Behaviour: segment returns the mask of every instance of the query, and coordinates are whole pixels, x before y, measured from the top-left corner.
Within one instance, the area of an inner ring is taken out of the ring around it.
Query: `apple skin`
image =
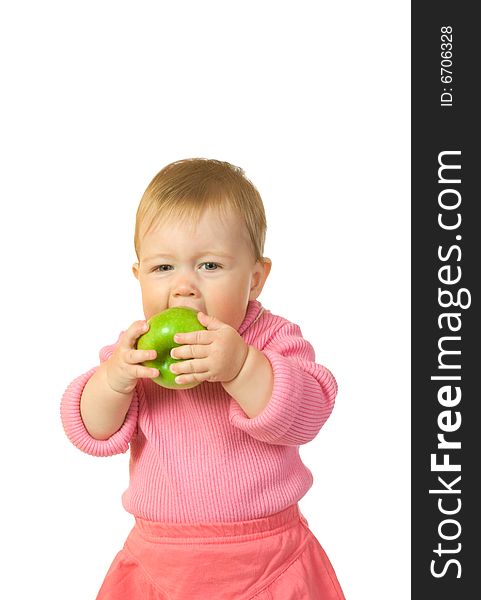
[[[187,307],[174,307],[165,310],[153,316],[147,321],[150,326],[148,331],[137,339],[137,349],[150,350],[156,350],[158,358],[141,363],[145,366],[159,369],[159,377],[151,379],[157,384],[168,389],[189,389],[200,384],[196,383],[178,385],[175,381],[176,374],[170,372],[170,365],[176,362],[180,362],[180,359],[175,359],[170,356],[171,349],[182,345],[174,342],[174,334],[207,329],[197,320],[197,311]]]

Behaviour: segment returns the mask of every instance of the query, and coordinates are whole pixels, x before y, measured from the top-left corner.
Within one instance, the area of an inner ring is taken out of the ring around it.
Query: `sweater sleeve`
[[[80,410],[80,401],[84,387],[90,378],[96,371],[98,367],[94,367],[71,382],[62,396],[60,409],[62,422],[65,433],[71,442],[82,451],[93,456],[111,456],[117,454],[124,453],[128,450],[130,442],[136,431],[138,414],[140,385],[136,387],[130,406],[122,427],[107,440],[98,440],[90,436],[82,420]],[[115,344],[102,348],[99,354],[100,362],[105,362],[112,354],[118,341]]]
[[[233,399],[230,406],[230,420],[232,424],[258,440],[271,444],[297,446],[313,440],[332,412],[337,391],[337,383],[331,372],[325,367],[316,363],[313,347],[302,336],[299,326],[289,322],[280,328],[261,350],[271,363],[274,376],[272,396],[268,403],[261,413],[252,419],[247,416],[237,402]]]

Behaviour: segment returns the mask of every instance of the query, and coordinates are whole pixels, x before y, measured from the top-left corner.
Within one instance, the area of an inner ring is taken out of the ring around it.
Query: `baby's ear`
[[[258,260],[255,265],[252,282],[254,283],[251,288],[249,300],[255,300],[259,296],[263,288],[269,274],[272,266],[272,262],[269,258],[263,257],[262,260]]]
[[[263,257],[262,261],[262,265],[264,270],[264,283],[270,273],[272,266],[272,260],[266,257]]]
[[[139,280],[139,267],[140,269],[139,263],[134,263],[132,266],[132,271],[137,280],[138,278]]]

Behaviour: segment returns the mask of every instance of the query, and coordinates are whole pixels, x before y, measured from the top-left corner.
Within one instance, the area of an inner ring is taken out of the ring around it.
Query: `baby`
[[[167,165],[150,182],[138,207],[135,232],[136,262],[132,271],[140,283],[145,321],[136,321],[121,333],[116,344],[101,349],[100,364],[71,382],[62,398],[61,415],[66,435],[80,450],[96,456],[109,456],[130,450],[130,483],[122,498],[125,509],[135,516],[135,525],[107,573],[96,600],[135,599],[206,600],[317,600],[345,598],[326,554],[299,511],[298,502],[312,485],[312,476],[299,457],[299,445],[312,441],[332,411],[338,385],[329,370],[316,363],[313,348],[303,337],[298,326],[264,308],[257,300],[270,273],[271,261],[263,256],[266,222],[261,196],[242,170],[224,161],[190,158]],[[176,335],[172,357],[181,360],[170,366],[178,384],[199,384],[186,389],[165,389],[152,381],[160,372],[141,364],[156,357],[155,350],[136,350],[136,342],[149,328],[146,320],[165,309],[180,306],[193,308],[206,330]]]

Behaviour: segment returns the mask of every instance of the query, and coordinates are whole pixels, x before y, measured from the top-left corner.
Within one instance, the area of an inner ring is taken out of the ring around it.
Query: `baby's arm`
[[[270,364],[273,375],[272,392],[263,409],[256,417],[251,418],[236,401],[231,402],[230,413],[231,423],[258,440],[273,444],[286,445],[300,445],[311,441],[317,434],[331,413],[337,392],[337,383],[331,372],[323,366],[315,362],[315,355],[311,344],[304,339],[298,326],[285,321],[264,346],[261,353]]]
[[[143,386],[135,385],[129,389],[128,377],[119,382],[124,388],[117,387],[117,396],[105,396],[97,395],[96,391],[101,393],[103,384],[102,379],[107,374],[107,364],[112,365],[111,359],[119,347],[125,334],[123,332],[116,344],[102,348],[100,355],[101,364],[78,377],[69,384],[62,397],[61,404],[61,419],[66,435],[73,444],[82,451],[94,456],[110,456],[126,452],[137,428],[139,406],[143,399]],[[90,431],[85,425],[83,418],[89,423]],[[108,433],[108,427],[112,432],[109,438],[105,439]],[[108,405],[109,397],[114,407]],[[100,370],[99,381],[95,381]],[[86,389],[92,379],[91,388]]]
[[[92,378],[99,367],[94,367],[87,372],[79,376],[70,383],[62,396],[60,410],[63,427],[68,438],[72,444],[82,451],[93,456],[101,457],[110,456],[126,452],[136,431],[140,403],[143,390],[140,386],[135,390],[128,412],[120,429],[109,438],[105,440],[96,439],[90,435],[82,419],[80,407],[81,397],[88,381]],[[114,346],[108,346],[101,349],[101,361],[105,362],[107,355],[111,354]]]
[[[237,376],[231,381],[222,383],[225,391],[235,399],[249,418],[254,418],[264,409],[272,396],[273,382],[274,377],[271,364],[265,355],[253,346],[249,346],[247,357],[242,368]]]
[[[143,321],[137,321],[130,326],[122,336],[113,354],[106,362],[102,363],[87,383],[82,394],[80,408],[83,422],[90,435],[97,440],[106,440],[119,430],[123,423],[131,403],[138,378],[159,376],[158,370],[145,367],[138,363],[156,357],[155,351],[135,350],[137,338],[148,330],[148,325]]]
[[[101,440],[106,440],[119,430],[123,423],[130,407],[133,396],[133,391],[126,394],[115,391],[109,385],[107,381],[106,363],[102,363],[86,384],[81,396],[80,409],[82,420],[88,432],[94,439]]]

